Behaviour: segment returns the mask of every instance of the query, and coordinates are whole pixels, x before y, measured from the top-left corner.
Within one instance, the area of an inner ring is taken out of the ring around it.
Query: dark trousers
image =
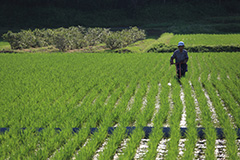
[[[185,76],[185,74],[188,70],[187,69],[187,64],[185,63],[183,64],[181,64],[181,76]],[[177,65],[177,69],[178,77],[180,77],[180,68],[178,63]]]

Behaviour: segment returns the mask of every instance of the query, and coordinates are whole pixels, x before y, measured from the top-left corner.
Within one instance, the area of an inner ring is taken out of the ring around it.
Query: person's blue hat
[[[184,42],[180,41],[178,44],[178,47],[183,46],[184,46]]]

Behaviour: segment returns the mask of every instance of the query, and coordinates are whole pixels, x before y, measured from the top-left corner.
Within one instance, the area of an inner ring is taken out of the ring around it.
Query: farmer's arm
[[[187,63],[189,58],[188,55],[188,53],[186,51],[185,59],[183,63]]]
[[[170,63],[173,64],[173,61],[176,57],[176,53],[174,52],[170,59]]]

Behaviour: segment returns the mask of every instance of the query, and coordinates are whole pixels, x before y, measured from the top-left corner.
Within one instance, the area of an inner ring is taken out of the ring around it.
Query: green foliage
[[[23,30],[17,33],[9,32],[3,35],[3,39],[9,42],[13,50],[14,49],[20,49],[35,48],[53,45],[61,51],[65,51],[69,50],[78,49],[89,46],[95,46],[101,43],[106,43],[107,47],[111,49],[115,49],[124,47],[139,40],[144,39],[146,35],[144,30],[141,30],[136,27],[130,27],[130,29],[125,29],[121,31],[113,32],[109,29],[103,28],[85,28],[81,26],[76,27],[63,28],[53,29],[41,29],[43,30],[37,29],[33,30]]]
[[[45,34],[45,30],[43,30],[35,29],[34,31],[28,30],[22,30],[21,32],[15,33],[14,33],[10,31],[7,33],[3,35],[3,39],[9,42],[11,46],[12,49],[23,49],[30,48],[43,47],[48,45],[47,41],[46,40],[47,35],[49,36],[47,31]]]
[[[125,30],[115,32],[108,36],[106,40],[106,44],[108,48],[113,49],[122,48],[128,46],[128,45],[133,43],[139,40],[142,40],[146,38],[146,35],[144,30],[139,29],[136,27],[130,27],[130,29],[123,29]]]

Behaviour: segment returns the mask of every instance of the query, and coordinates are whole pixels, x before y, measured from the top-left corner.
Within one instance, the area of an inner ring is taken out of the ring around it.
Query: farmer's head
[[[178,44],[178,47],[181,52],[184,48],[184,42],[180,41]]]

